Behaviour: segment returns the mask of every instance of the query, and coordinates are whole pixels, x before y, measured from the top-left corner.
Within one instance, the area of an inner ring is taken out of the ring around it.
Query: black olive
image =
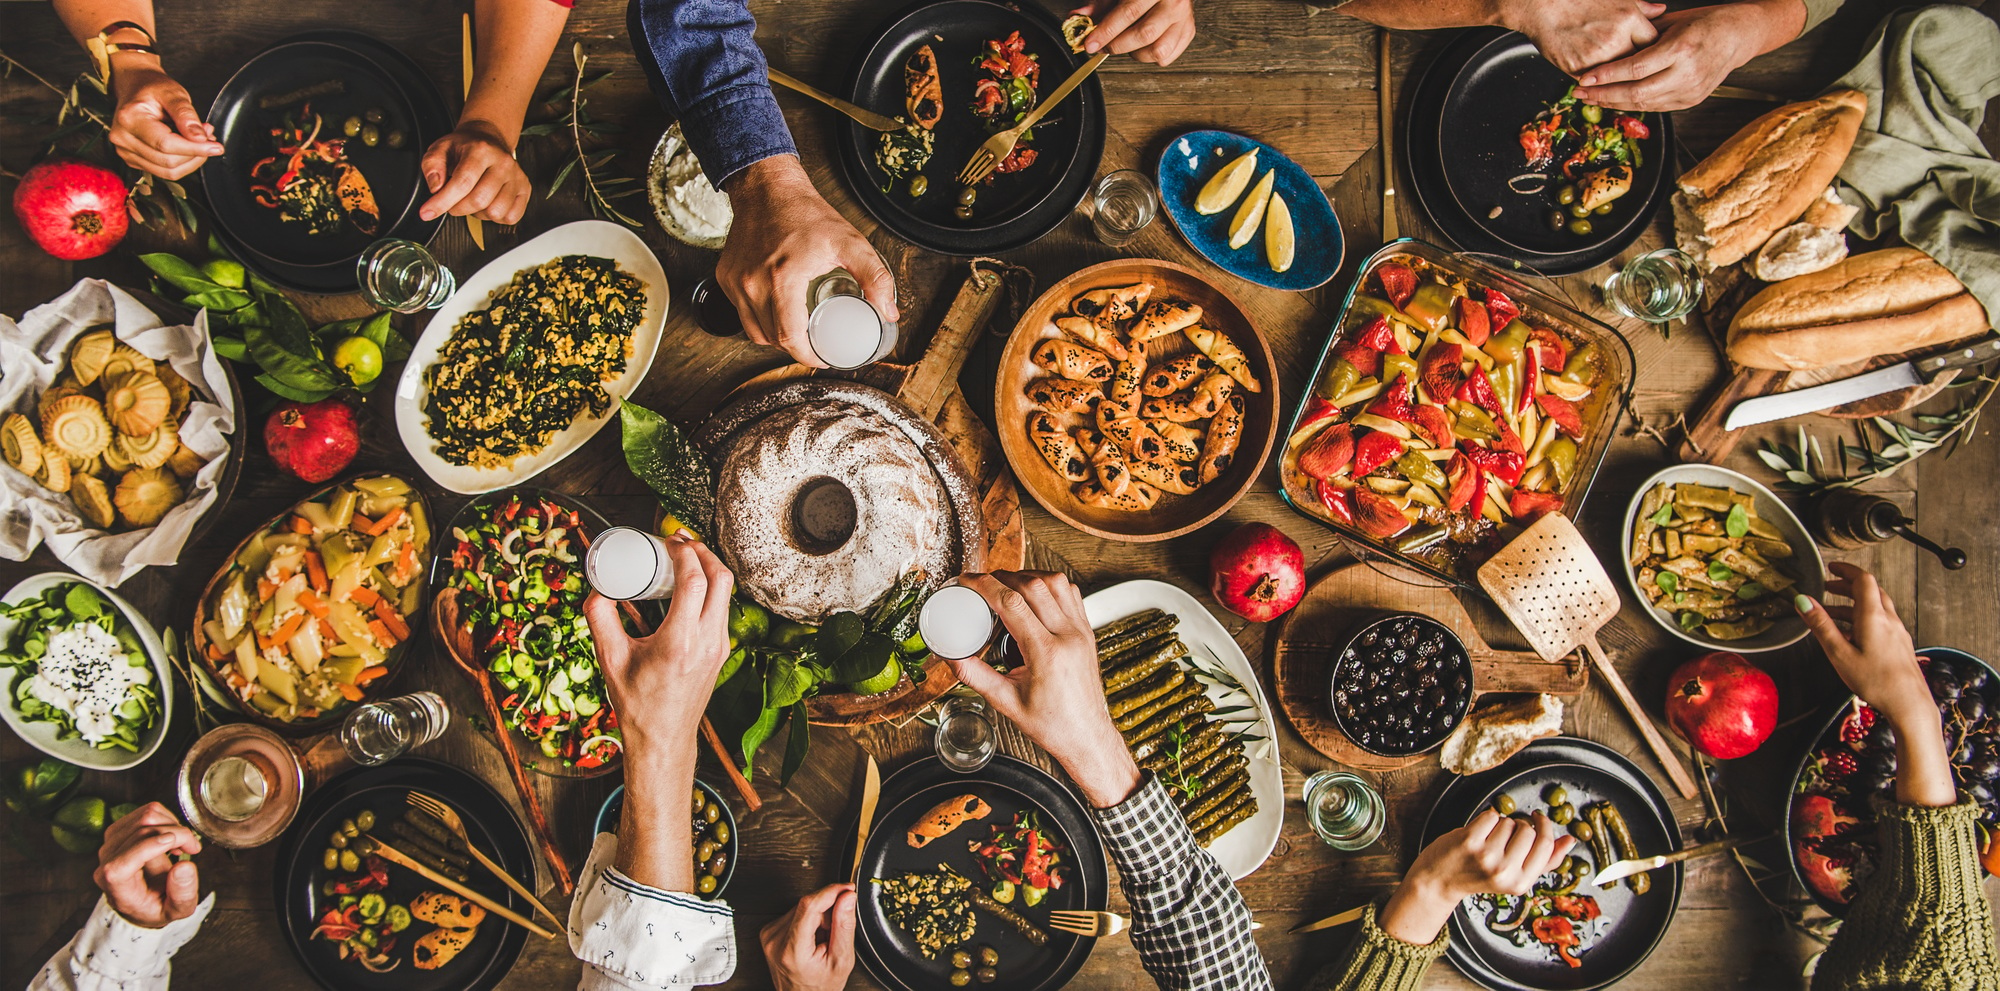
[[[1566,224],[1568,219],[1564,211],[1559,209],[1550,212],[1547,216],[1547,223],[1552,230],[1562,230]]]
[[[986,984],[994,982],[998,976],[996,967],[980,967],[974,973],[976,980],[982,984]]]
[[[719,878],[725,871],[728,861],[728,854],[719,852],[708,860],[705,869],[708,874]]]

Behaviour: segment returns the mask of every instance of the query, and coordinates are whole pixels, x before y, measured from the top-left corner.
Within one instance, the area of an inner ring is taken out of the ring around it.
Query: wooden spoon
[[[536,833],[538,843],[562,892],[567,895],[574,890],[575,882],[570,868],[558,848],[534,783],[522,759],[485,672],[472,660],[477,654],[470,630],[460,622],[456,589],[447,588],[439,592],[432,611],[432,632],[445,653],[478,688],[488,722],[499,745],[519,796]]]

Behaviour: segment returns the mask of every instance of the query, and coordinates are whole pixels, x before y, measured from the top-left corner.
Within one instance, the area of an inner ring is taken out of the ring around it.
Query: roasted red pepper
[[[1350,494],[1348,490],[1324,480],[1317,484],[1318,495],[1321,503],[1334,518],[1345,525],[1353,526],[1355,522]]]
[[[1490,335],[1492,325],[1487,306],[1466,297],[1460,297],[1455,303],[1455,315],[1457,328],[1473,346],[1483,345]]]
[[[1517,416],[1528,408],[1534,397],[1534,386],[1539,378],[1540,370],[1538,366],[1537,349],[1532,346],[1524,350],[1524,373],[1517,384],[1518,394],[1514,411]]]
[[[1358,479],[1390,462],[1402,451],[1403,445],[1397,437],[1381,431],[1369,430],[1356,438],[1352,469],[1352,476]]]
[[[1475,492],[1483,488],[1482,472],[1462,453],[1454,453],[1447,465],[1447,474],[1450,480],[1446,501],[1446,509],[1455,512],[1465,509],[1471,504]]]
[[[1315,395],[1310,400],[1306,412],[1302,415],[1294,432],[1301,431],[1323,420],[1339,415],[1340,408],[1321,396]]]
[[[1431,347],[1421,360],[1420,380],[1426,394],[1437,403],[1447,402],[1454,397],[1463,380],[1460,368],[1465,349],[1460,345],[1452,343],[1440,343]]]
[[[1516,485],[1525,469],[1525,455],[1517,451],[1488,449],[1468,440],[1461,440],[1459,446],[1460,451],[1476,466],[1497,478],[1504,484],[1510,486]]]
[[[1357,342],[1376,351],[1397,354],[1405,353],[1386,317],[1376,316],[1362,328],[1355,338]]]
[[[1489,319],[1489,327],[1503,327],[1519,316],[1520,308],[1503,291],[1489,288],[1485,290],[1485,306]]]
[[[1650,137],[1651,131],[1650,127],[1638,118],[1625,114],[1617,114],[1613,121],[1614,125],[1627,139],[1640,140]]]
[[[1529,338],[1530,346],[1541,351],[1539,358],[1540,368],[1545,371],[1560,372],[1567,362],[1568,348],[1559,335],[1547,328],[1530,325]]]
[[[1366,407],[1367,411],[1376,415],[1403,422],[1411,421],[1413,411],[1413,405],[1411,397],[1411,382],[1406,374],[1399,374],[1394,381],[1372,402]]]
[[[1531,931],[1535,939],[1556,949],[1558,956],[1571,968],[1581,967],[1581,960],[1569,952],[1581,942],[1570,919],[1561,915],[1550,915],[1535,919],[1531,926]]]
[[[1415,293],[1418,282],[1417,275],[1411,267],[1400,263],[1388,262],[1376,268],[1376,274],[1385,295],[1399,310]]]
[[[1452,444],[1452,416],[1440,406],[1429,404],[1419,404],[1414,408],[1411,418],[1407,421],[1413,429],[1419,432],[1433,447],[1444,447]]]
[[[1342,344],[1335,348],[1334,354],[1338,360],[1345,361],[1354,367],[1360,377],[1376,377],[1380,375],[1383,352],[1356,341]]]
[[[1335,476],[1347,468],[1352,461],[1355,447],[1352,427],[1345,423],[1338,423],[1325,428],[1307,442],[1298,459],[1298,470],[1316,479],[1324,480]]]
[[[1546,394],[1535,397],[1535,401],[1545,415],[1554,421],[1560,431],[1576,439],[1582,439],[1584,430],[1579,413],[1573,404],[1566,400],[1552,394]]]
[[[1560,511],[1562,507],[1562,498],[1556,494],[1517,490],[1512,497],[1509,507],[1510,514],[1524,524],[1531,523],[1547,513]]]
[[[1503,406],[1485,369],[1475,363],[1468,376],[1456,391],[1455,397],[1472,403],[1499,418],[1503,416]]]

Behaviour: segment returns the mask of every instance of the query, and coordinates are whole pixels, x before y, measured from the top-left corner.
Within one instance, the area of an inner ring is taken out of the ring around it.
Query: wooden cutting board
[[[1318,752],[1344,765],[1371,770],[1393,770],[1425,760],[1428,754],[1397,758],[1382,757],[1362,750],[1337,729],[1330,714],[1331,670],[1349,635],[1365,622],[1388,613],[1405,612],[1424,614],[1451,629],[1463,641],[1472,663],[1474,697],[1489,692],[1535,692],[1576,696],[1588,687],[1589,669],[1576,655],[1552,664],[1531,653],[1493,649],[1481,636],[1470,615],[1450,588],[1415,583],[1429,581],[1418,573],[1389,564],[1356,563],[1327,574],[1313,584],[1300,604],[1282,619],[1274,639],[1273,672],[1277,703],[1299,734]]]

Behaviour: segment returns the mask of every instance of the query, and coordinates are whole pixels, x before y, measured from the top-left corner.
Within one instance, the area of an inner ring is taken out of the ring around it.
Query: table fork
[[[490,859],[473,844],[461,819],[455,810],[429,795],[412,791],[407,796],[411,806],[435,819],[456,836],[473,858],[515,892],[524,898],[537,912],[546,917],[560,930],[565,924],[520,882]]]
[[[1021,135],[1030,129],[1096,70],[1111,55],[1108,50],[1093,57],[1078,69],[1016,125],[993,135],[984,142],[956,177],[962,185],[971,186],[985,179],[1014,149]]]
[[[1118,934],[1128,928],[1128,920],[1114,913],[1098,911],[1077,911],[1057,910],[1050,913],[1050,928],[1086,937],[1106,937]]]

